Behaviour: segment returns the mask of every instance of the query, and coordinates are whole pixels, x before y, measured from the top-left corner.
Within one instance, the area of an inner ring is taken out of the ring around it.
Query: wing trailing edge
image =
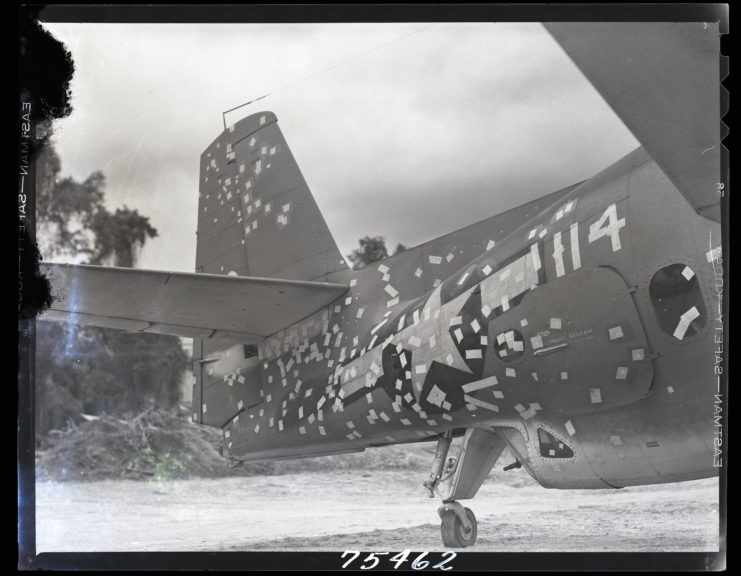
[[[252,344],[282,330],[320,310],[344,294],[349,287],[341,284],[260,278],[172,272],[96,266],[46,263],[41,265],[41,272],[51,281],[53,304],[39,319],[99,326],[137,332],[150,332],[205,339],[221,337]]]
[[[720,35],[718,23],[688,22],[627,22],[573,23],[560,22],[544,24],[549,32],[698,213],[716,222],[720,222],[720,203],[716,187],[721,178],[720,167],[721,140],[720,131]]]

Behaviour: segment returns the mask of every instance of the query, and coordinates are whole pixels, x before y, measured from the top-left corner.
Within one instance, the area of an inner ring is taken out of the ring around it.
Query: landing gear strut
[[[467,430],[459,455],[446,461],[453,435],[448,432],[439,437],[432,470],[429,478],[424,484],[431,498],[437,493],[444,501],[438,510],[441,521],[441,533],[444,546],[460,548],[474,545],[477,538],[477,521],[473,511],[461,505],[457,499],[472,499],[504,449],[506,443],[498,434],[488,429],[471,428]]]
[[[429,479],[422,484],[428,490],[430,499],[434,497],[440,483],[447,478],[454,468],[456,463],[453,458],[444,469],[445,462],[452,440],[452,434],[449,430],[439,437],[431,473]]]

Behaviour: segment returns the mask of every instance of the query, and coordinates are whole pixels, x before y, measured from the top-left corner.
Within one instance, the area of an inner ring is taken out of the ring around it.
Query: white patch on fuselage
[[[509,274],[498,274],[490,276],[481,282],[482,308],[493,309],[502,306],[506,311],[510,306],[510,301],[527,290],[533,285],[538,285],[538,270],[541,266],[535,264],[531,253],[527,253],[508,265]]]

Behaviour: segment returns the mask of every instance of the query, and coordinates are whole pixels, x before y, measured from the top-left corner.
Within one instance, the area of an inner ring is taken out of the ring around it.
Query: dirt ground
[[[110,480],[94,482],[37,482],[36,505],[37,551],[134,551],[375,550],[442,550],[437,512],[438,500],[428,499],[421,483],[425,476],[409,471],[343,470],[232,478],[156,481]],[[487,481],[474,500],[465,502],[479,518],[477,551],[717,551],[719,546],[718,521],[718,479],[615,490],[547,490],[537,485],[521,470],[514,470],[506,483]]]

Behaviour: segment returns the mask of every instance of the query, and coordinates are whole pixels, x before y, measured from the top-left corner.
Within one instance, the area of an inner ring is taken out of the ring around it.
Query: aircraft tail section
[[[198,235],[196,263],[197,272],[316,281],[324,280],[328,274],[348,268],[283,136],[273,113],[260,112],[244,118],[224,131],[202,154],[200,167]]]

